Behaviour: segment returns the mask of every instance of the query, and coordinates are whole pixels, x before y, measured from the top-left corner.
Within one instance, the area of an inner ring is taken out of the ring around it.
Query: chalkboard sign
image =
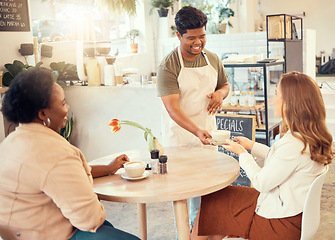
[[[216,114],[216,124],[218,130],[227,130],[231,131],[231,137],[243,136],[248,138],[254,141],[255,139],[255,124],[256,124],[254,115],[246,115],[224,114]],[[239,176],[232,185],[245,186],[250,186],[251,184],[250,180],[247,176],[244,170],[241,167]],[[240,156],[223,148],[219,145],[218,150],[224,153],[233,157],[238,161]]]
[[[27,0],[0,0],[0,31],[30,31],[30,23],[28,11],[28,7]]]

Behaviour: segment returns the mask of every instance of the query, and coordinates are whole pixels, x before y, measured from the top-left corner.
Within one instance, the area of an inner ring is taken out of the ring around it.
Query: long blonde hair
[[[287,132],[290,128],[292,135],[304,142],[304,148],[302,152],[303,154],[308,144],[312,160],[322,163],[326,165],[330,163],[334,156],[332,150],[332,136],[329,132],[325,122],[326,111],[320,89],[314,80],[308,76],[304,74],[296,72],[292,72],[282,75],[279,86],[282,94],[282,98],[283,102],[282,109],[283,122],[282,127],[282,132]]]

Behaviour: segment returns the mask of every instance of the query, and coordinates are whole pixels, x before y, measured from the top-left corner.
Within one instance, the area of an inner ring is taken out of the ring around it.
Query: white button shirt
[[[289,130],[281,139],[274,143],[271,148],[265,145],[259,143],[255,143],[250,155],[249,153],[242,153],[239,158],[240,166],[245,170],[247,175],[251,181],[254,188],[260,192],[257,203],[256,212],[258,215],[269,219],[274,218],[281,218],[294,216],[302,212],[309,187],[319,174],[325,169],[324,165],[315,161],[311,160],[308,145],[303,154],[300,154],[305,144],[296,137],[295,138]],[[252,156],[260,159],[264,159],[264,167],[260,168]]]

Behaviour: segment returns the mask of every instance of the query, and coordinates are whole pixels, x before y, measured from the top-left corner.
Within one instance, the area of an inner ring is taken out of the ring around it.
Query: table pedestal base
[[[178,200],[180,201],[175,201],[173,202],[174,206],[175,217],[178,235],[179,240],[189,240],[190,238],[190,232],[189,219],[187,207],[187,200]]]
[[[180,201],[175,201],[173,202],[175,215],[175,218],[177,230],[179,240],[190,240],[190,234],[189,217],[187,207],[187,200],[178,200]],[[143,240],[147,240],[147,221],[146,204],[144,203],[138,203],[137,206],[138,210],[139,230],[140,239]]]
[[[137,206],[138,211],[139,229],[140,239],[143,240],[147,240],[147,219],[146,208],[146,204],[144,203],[138,203]]]

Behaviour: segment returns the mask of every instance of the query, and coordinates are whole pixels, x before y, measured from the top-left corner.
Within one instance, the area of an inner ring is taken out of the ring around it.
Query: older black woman
[[[1,111],[8,120],[19,124],[15,131],[11,133],[2,143],[0,147],[0,234],[7,239],[32,239],[36,240],[55,239],[65,240],[69,239],[126,240],[138,240],[139,238],[115,228],[106,219],[106,213],[103,206],[93,191],[93,177],[102,176],[115,173],[123,164],[129,160],[126,155],[121,155],[105,166],[89,166],[80,150],[71,144],[58,134],[59,130],[65,126],[69,108],[65,101],[65,95],[63,89],[54,82],[50,71],[45,69],[38,68],[20,73],[15,77],[4,97]]]

